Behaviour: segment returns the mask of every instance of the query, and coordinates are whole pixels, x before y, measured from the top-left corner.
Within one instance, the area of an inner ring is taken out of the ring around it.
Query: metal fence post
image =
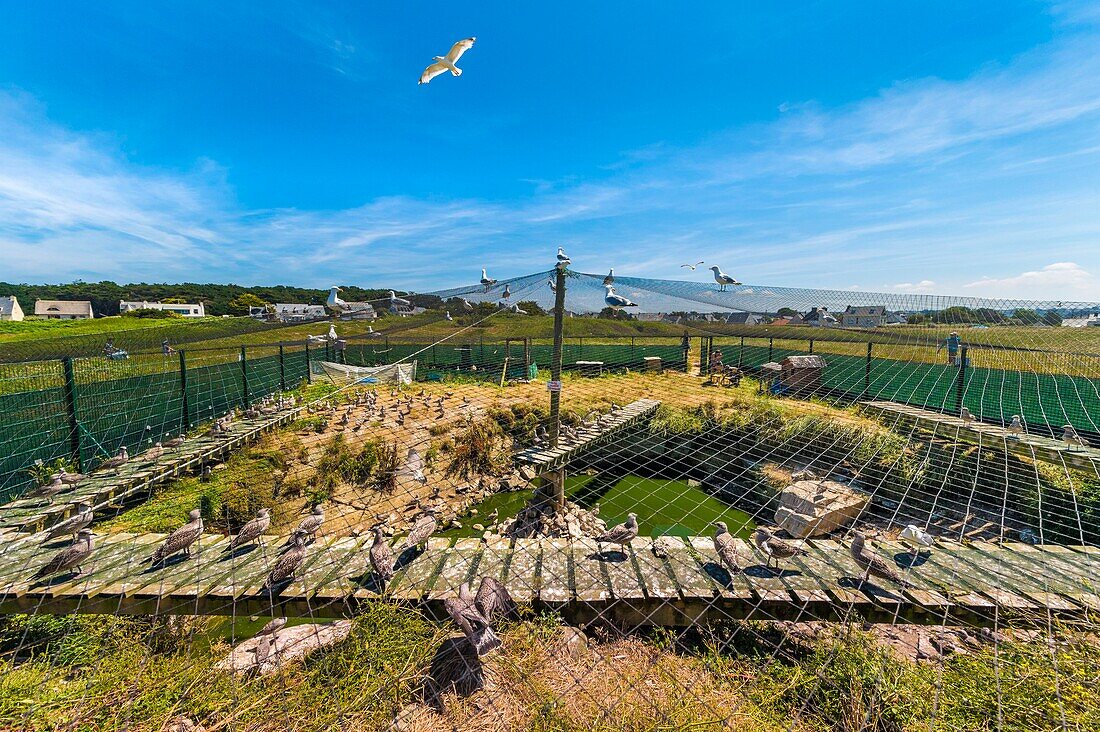
[[[311,384],[312,382],[311,357],[308,339],[305,343],[305,358],[307,375],[307,384]]]
[[[81,446],[76,401],[76,388],[72,357],[63,357],[62,362],[64,377],[64,395],[68,420],[70,448],[70,452],[75,463],[77,472],[82,472],[82,465]]]
[[[809,339],[809,349],[808,354],[812,355],[814,351],[814,339],[810,338],[812,339]]]
[[[240,355],[242,386],[243,393],[242,398],[243,406],[248,407],[250,402],[248,379],[246,347],[243,344],[240,349]]]
[[[773,362],[773,337],[769,337],[769,341],[768,362]]]
[[[864,392],[865,396],[869,392],[872,358],[872,354],[873,342],[869,341],[867,344],[867,352],[865,370],[865,379]]]
[[[741,335],[738,357],[738,361],[737,368],[741,370],[743,362],[744,344],[745,338]]]
[[[956,398],[955,413],[960,415],[964,402],[964,397],[966,377],[966,373],[968,361],[968,348],[962,345],[960,356],[956,386]]]
[[[279,345],[279,359],[280,389],[281,393],[286,391],[285,367],[284,360],[284,347],[281,342]]]
[[[181,349],[178,353],[179,357],[180,386],[181,394],[181,431],[185,431],[189,429],[191,425],[189,411],[189,401],[187,383],[187,373],[185,352]]]

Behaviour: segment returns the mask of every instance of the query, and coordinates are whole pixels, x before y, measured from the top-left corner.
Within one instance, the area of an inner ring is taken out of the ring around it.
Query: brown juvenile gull
[[[501,641],[491,626],[492,619],[495,615],[509,613],[514,605],[504,586],[492,578],[484,577],[475,597],[468,583],[463,583],[459,588],[458,597],[445,600],[444,606],[451,617],[463,632],[478,656],[482,656],[501,645]]]
[[[81,530],[86,529],[93,522],[93,513],[90,506],[83,502],[78,503],[76,512],[73,516],[51,527],[42,543],[67,535],[74,535],[74,540]]]
[[[866,547],[865,537],[860,532],[854,532],[850,547],[850,553],[854,561],[864,572],[862,579],[865,583],[870,576],[885,579],[905,587],[912,586],[901,575],[896,568],[883,558],[875,554]]]
[[[85,474],[77,473],[69,473],[63,467],[58,474],[62,482],[68,485],[75,485],[86,478]]]
[[[755,544],[768,558],[768,564],[775,560],[777,570],[779,560],[807,554],[804,549],[775,536],[765,528],[759,527],[754,532],[752,537]]]
[[[69,546],[59,551],[42,567],[33,575],[32,579],[37,580],[54,576],[64,571],[75,568],[78,574],[82,574],[81,563],[91,554],[93,547],[93,533],[88,529],[83,529],[78,532],[76,540]]]
[[[54,496],[71,488],[64,484],[59,474],[55,474],[52,478],[50,482],[42,485],[24,494],[23,498],[46,498],[49,503],[53,503]]]
[[[373,528],[374,540],[369,552],[369,557],[379,589],[384,588],[394,576],[394,568],[395,560],[394,553],[384,537],[382,525],[377,525]]]
[[[103,469],[118,469],[129,460],[129,456],[128,449],[124,446],[120,448],[120,449],[117,455],[102,462],[99,467]]]
[[[418,547],[426,542],[431,535],[434,534],[438,526],[438,521],[434,514],[427,512],[419,517],[413,525],[406,539],[401,547],[400,552],[403,552],[411,548]]]
[[[233,537],[228,546],[227,551],[231,551],[241,546],[248,544],[254,544],[259,538],[270,526],[271,521],[269,509],[261,508],[257,513],[256,517],[243,525],[236,536]]]
[[[163,456],[165,449],[161,442],[157,442],[153,447],[148,450],[141,456],[143,461],[150,462],[156,462]]]
[[[287,617],[276,617],[263,626],[257,633],[256,636],[274,635],[287,624]]]
[[[629,513],[627,519],[624,523],[613,527],[595,538],[596,543],[609,543],[623,545],[630,543],[638,534],[638,526],[636,514]]]
[[[186,555],[190,557],[190,547],[203,534],[204,527],[200,509],[194,509],[189,514],[189,522],[177,529],[167,537],[154,553],[151,558],[152,565],[156,565],[179,552],[183,551]]]
[[[736,541],[730,533],[726,524],[720,521],[715,522],[716,531],[714,537],[714,547],[719,558],[731,575],[742,572],[737,560],[736,545]]]
[[[163,443],[163,446],[167,448],[173,448],[181,446],[185,442],[185,438],[182,434],[178,436],[167,441]]]
[[[283,553],[270,571],[264,584],[264,588],[270,593],[281,583],[292,578],[304,559],[306,552],[304,535],[296,533],[290,537],[291,547]]]
[[[310,515],[301,520],[294,533],[313,539],[323,523],[324,519],[324,507],[320,504],[315,504]]]

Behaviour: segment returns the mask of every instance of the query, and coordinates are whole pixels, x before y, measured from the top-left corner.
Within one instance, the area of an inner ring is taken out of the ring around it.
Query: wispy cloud
[[[985,277],[963,285],[967,290],[979,295],[995,297],[1007,290],[1019,293],[1021,297],[1049,298],[1051,293],[1057,293],[1057,299],[1068,301],[1095,301],[1100,288],[1100,279],[1074,262],[1060,262],[1050,264],[1038,270],[1028,271],[1013,276],[1000,278]]]

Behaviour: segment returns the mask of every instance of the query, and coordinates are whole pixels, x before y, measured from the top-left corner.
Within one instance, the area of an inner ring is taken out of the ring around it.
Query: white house
[[[1062,322],[1062,327],[1100,327],[1100,313],[1089,313],[1084,316],[1069,318],[1064,318]]]
[[[15,295],[10,296],[0,296],[0,321],[20,321],[24,320],[24,314]]]
[[[91,301],[68,301],[46,300],[35,300],[35,316],[46,319],[90,319],[94,316]]]
[[[297,303],[275,303],[273,307],[275,317],[284,322],[304,320],[311,320],[322,319],[326,317],[326,308],[322,305],[313,305]]]
[[[140,309],[149,309],[173,312],[184,317],[205,317],[204,303],[169,303],[142,301],[120,301],[120,314]]]
[[[887,314],[885,306],[849,306],[840,315],[840,326],[846,328],[873,328],[882,326],[886,324]]]

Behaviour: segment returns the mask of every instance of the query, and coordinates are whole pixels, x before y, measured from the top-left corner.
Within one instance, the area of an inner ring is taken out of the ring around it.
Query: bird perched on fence
[[[498,616],[506,615],[514,611],[515,605],[506,588],[498,581],[490,577],[483,577],[476,596],[472,591],[468,583],[463,583],[459,588],[457,597],[445,600],[444,605],[448,613],[461,630],[479,657],[502,645],[492,626],[493,620]]]
[[[290,548],[285,552],[281,554],[267,576],[263,588],[267,590],[269,594],[274,592],[279,585],[293,578],[294,574],[300,566],[305,557],[306,552],[305,545],[305,535],[295,531],[290,538]]]
[[[438,521],[435,515],[430,512],[424,512],[414,523],[407,537],[400,548],[400,552],[419,546],[425,543],[428,539],[436,530],[438,526]]]
[[[852,559],[863,572],[862,581],[866,582],[871,576],[882,578],[904,587],[911,586],[909,582],[903,578],[896,568],[886,560],[874,553],[866,547],[865,537],[860,532],[854,532],[849,549]]]
[[[486,268],[482,268],[482,276],[480,282],[484,287],[487,293],[497,281],[496,279],[488,277]]]
[[[86,475],[79,473],[69,473],[63,468],[59,471],[58,475],[63,483],[67,485],[73,485],[77,484],[85,479]]]
[[[311,540],[315,538],[317,532],[323,524],[325,515],[324,509],[321,504],[314,504],[310,514],[301,520],[293,534],[302,536],[304,542],[307,539]]]
[[[395,555],[384,537],[382,524],[373,527],[374,539],[369,551],[369,558],[379,589],[384,588],[394,576]]]
[[[1087,441],[1079,435],[1073,425],[1068,424],[1063,426],[1063,434],[1062,439],[1069,447],[1087,447],[1088,445]]]
[[[435,77],[449,70],[454,77],[461,76],[462,72],[456,65],[462,55],[474,45],[477,37],[471,37],[455,42],[444,57],[434,56],[434,63],[426,67],[419,78],[418,85],[427,84]]]
[[[54,474],[49,482],[41,485],[24,494],[23,498],[46,498],[49,503],[53,504],[53,497],[58,494],[70,489],[70,486],[65,485],[61,478],[60,474]]]
[[[182,551],[190,557],[190,548],[199,538],[205,529],[200,509],[194,509],[189,514],[189,521],[171,533],[157,549],[151,557],[151,563],[156,566],[168,558]]]
[[[974,415],[971,413],[967,407],[964,406],[960,408],[960,419],[965,423],[969,423],[974,421],[975,419]]]
[[[32,576],[32,580],[39,580],[55,576],[64,571],[76,568],[78,576],[82,573],[81,564],[91,555],[93,548],[93,533],[86,528],[79,531],[76,538],[72,544],[58,552]]]
[[[103,469],[114,469],[116,470],[129,461],[129,455],[127,447],[122,446],[117,455],[102,462],[99,467]]]
[[[81,502],[77,504],[76,511],[73,516],[50,527],[43,542],[44,543],[63,536],[73,535],[74,540],[80,531],[90,526],[94,518],[92,509],[87,503]]]
[[[604,300],[606,305],[611,308],[617,310],[627,307],[637,307],[637,304],[623,296],[616,294],[613,285],[605,285],[606,294]]]
[[[723,272],[719,266],[715,265],[709,268],[714,274],[715,282],[720,285],[720,290],[724,291],[727,286],[738,286],[742,284],[741,282]]]
[[[615,280],[613,273],[613,268],[611,268],[608,273],[603,279],[603,285],[605,286],[609,285],[613,285]]]
[[[1025,429],[1020,416],[1017,414],[1012,416],[1010,424],[1006,428],[1011,435],[1017,436],[1025,432]]]
[[[759,526],[752,535],[753,540],[758,549],[767,556],[769,565],[773,559],[778,570],[779,560],[791,558],[800,555],[806,555],[806,550],[775,536],[765,528]]]
[[[935,537],[928,532],[912,524],[905,527],[899,534],[899,540],[906,544],[919,550],[931,548],[935,542]]]
[[[505,283],[502,293],[501,292],[501,297],[506,300],[511,297],[510,285],[509,283]]]
[[[254,518],[244,524],[240,529],[237,535],[233,537],[228,546],[226,551],[232,551],[247,544],[255,544],[259,538],[271,525],[270,510],[261,507]]]
[[[629,513],[626,521],[619,525],[615,526],[594,538],[597,543],[606,543],[617,544],[621,546],[628,544],[638,535],[638,528],[637,517],[635,513]]]
[[[736,541],[729,531],[725,522],[718,521],[713,524],[716,528],[714,539],[714,547],[721,562],[731,575],[740,573],[741,569],[737,560]]]

